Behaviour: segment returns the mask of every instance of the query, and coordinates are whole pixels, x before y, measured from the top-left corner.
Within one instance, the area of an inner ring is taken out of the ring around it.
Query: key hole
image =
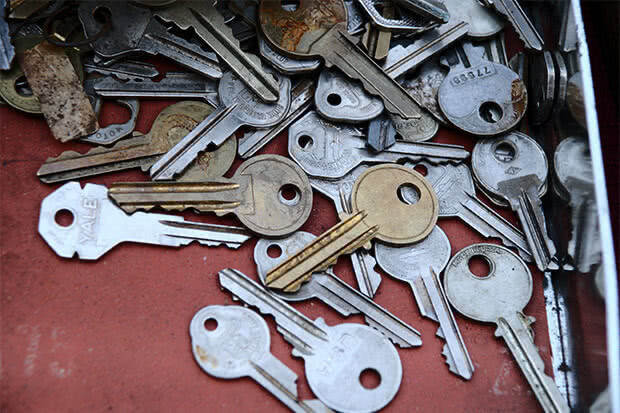
[[[493,124],[498,122],[502,119],[503,115],[503,111],[500,105],[494,102],[484,102],[479,108],[479,113],[481,118],[488,123],[492,123]]]
[[[368,368],[363,370],[360,374],[359,379],[362,386],[367,389],[375,389],[380,385],[381,381],[381,377],[378,371],[372,368]]]
[[[330,105],[335,106],[337,106],[341,104],[342,100],[341,96],[337,94],[333,93],[332,93],[327,96],[327,101]]]
[[[497,144],[494,150],[494,154],[497,160],[507,163],[513,161],[516,155],[516,149],[512,143],[504,141]]]
[[[212,331],[216,330],[218,326],[218,322],[213,318],[209,318],[205,320],[204,325],[205,329],[208,331]]]
[[[283,9],[287,11],[293,11],[297,10],[300,4],[300,0],[280,0],[280,4],[282,8]]]
[[[303,149],[309,150],[314,144],[313,138],[307,135],[301,135],[298,139],[298,145]]]
[[[107,24],[111,19],[111,10],[107,7],[103,6],[100,6],[95,8],[93,12],[93,16],[95,20],[96,21],[101,24]]]
[[[25,97],[30,97],[34,94],[33,93],[29,85],[25,76],[24,74],[16,79],[14,88],[15,90],[20,96]]]
[[[70,211],[66,209],[62,209],[58,211],[57,211],[54,218],[56,223],[60,226],[63,227],[68,227],[72,225],[74,221],[74,214]]]
[[[479,255],[473,255],[468,262],[468,266],[471,273],[475,276],[479,278],[486,278],[490,275],[491,271],[491,264],[489,260],[485,256]]]
[[[402,202],[408,205],[414,205],[420,200],[421,194],[420,190],[414,185],[410,183],[404,183],[399,186],[397,190],[398,199]]]
[[[279,193],[280,197],[280,201],[285,204],[291,206],[298,204],[301,198],[301,193],[300,189],[296,186],[292,184],[286,184],[281,187]]]
[[[276,244],[271,244],[267,249],[267,255],[271,258],[275,259],[279,258],[282,254],[282,250],[280,246]]]

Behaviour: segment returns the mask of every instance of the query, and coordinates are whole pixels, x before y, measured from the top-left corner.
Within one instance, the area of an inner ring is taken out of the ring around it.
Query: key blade
[[[443,23],[449,23],[450,15],[445,5],[438,1],[432,0],[394,0],[394,3],[413,12],[414,13],[427,18],[437,20]]]
[[[374,296],[382,280],[381,275],[374,269],[376,265],[376,260],[367,252],[363,250],[359,250],[351,253],[351,260],[360,292],[371,298]]]
[[[188,222],[182,219],[171,219],[176,216],[171,216],[158,221],[163,227],[161,240],[162,244],[173,246],[182,246],[190,243],[196,241],[203,245],[212,246],[218,246],[223,244],[229,248],[237,249],[252,236],[246,229],[239,227],[223,225]]]
[[[531,21],[519,4],[517,0],[482,0],[483,4],[487,6],[492,6],[496,11],[505,16],[510,21],[518,35],[524,43],[525,47],[534,50],[541,51],[544,47],[544,42]]]

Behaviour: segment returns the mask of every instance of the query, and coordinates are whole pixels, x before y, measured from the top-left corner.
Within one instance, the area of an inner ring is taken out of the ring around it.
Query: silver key
[[[438,96],[439,90],[446,76],[445,72],[440,66],[437,60],[431,59],[423,64],[420,68],[415,78],[407,79],[403,82],[403,86],[408,93],[412,95],[422,108],[426,109],[433,117],[444,125],[448,125],[449,121],[444,115],[439,107]]]
[[[478,0],[442,0],[451,16],[451,21],[462,21],[468,23],[468,31],[467,35],[471,38],[488,38],[500,32],[504,27],[504,19],[493,10],[482,6]]]
[[[495,336],[503,338],[545,412],[569,412],[569,408],[551,377],[547,376],[544,371],[544,363],[533,341],[530,325],[534,320],[523,313],[523,309],[531,299],[533,284],[531,274],[527,266],[520,258],[505,247],[491,244],[477,244],[465,248],[457,253],[450,261],[444,273],[444,288],[449,301],[456,310],[468,317],[478,321],[497,324]],[[468,267],[469,260],[476,255],[488,261],[490,272],[486,277],[478,277],[471,273]]]
[[[520,6],[517,0],[481,0],[482,4],[488,7],[493,7],[496,11],[505,16],[512,25],[524,44],[526,48],[541,51],[544,47],[544,43],[541,37],[527,15]]]
[[[325,412],[331,411],[318,400],[300,400],[297,394],[297,375],[270,352],[270,333],[266,322],[256,312],[240,306],[225,306],[213,305],[200,309],[192,319],[189,327],[192,344],[192,350],[195,361],[209,375],[224,379],[233,379],[243,377],[251,377],[293,411],[300,413]],[[215,328],[210,329],[212,322]]]
[[[412,14],[405,14],[401,13],[400,19],[388,18],[384,17],[377,8],[382,2],[379,0],[357,0],[360,6],[369,17],[372,23],[376,26],[391,31],[405,31],[411,33],[423,32],[432,29],[441,23],[437,21],[425,18]],[[446,18],[442,17],[442,21],[447,22]]]
[[[326,405],[334,410],[356,413],[377,411],[387,405],[397,393],[402,379],[402,365],[396,349],[384,336],[374,329],[366,325],[349,323],[328,326],[321,317],[312,321],[266,289],[237,270],[227,269],[219,272],[220,285],[246,304],[257,308],[261,313],[272,315],[275,319],[278,330],[294,348],[292,354],[304,359],[306,378],[313,393]],[[365,388],[360,381],[360,376],[366,369],[378,373],[381,379],[379,385],[372,389]]]
[[[436,225],[430,235],[422,241],[410,246],[393,247],[379,242],[375,243],[375,255],[380,267],[393,277],[409,283],[421,314],[440,324],[436,334],[446,341],[442,353],[446,358],[446,362],[451,372],[467,380],[471,379],[474,371],[474,367],[451,310],[439,279],[439,275],[445,267],[450,258],[451,246],[446,234]]]
[[[490,38],[473,42],[474,46],[483,48],[485,52],[484,53],[483,58],[492,62],[507,66],[509,61],[507,57],[506,50],[505,37],[503,31],[497,35]]]
[[[116,102],[130,110],[130,118],[127,122],[120,124],[111,124],[98,130],[90,135],[79,140],[99,145],[110,145],[125,137],[131,135],[135,128],[139,111],[139,101],[135,99],[126,100],[124,99],[120,99]]]
[[[347,11],[347,30],[350,34],[354,35],[359,33],[363,31],[367,20],[364,15],[359,5],[356,0],[343,0]]]
[[[546,187],[545,183],[548,175],[548,164],[546,156],[542,148],[530,137],[519,132],[512,132],[497,138],[489,138],[481,140],[475,145],[472,155],[472,167],[476,178],[480,185],[492,195],[503,199],[509,202],[511,208],[517,213],[536,263],[541,272],[546,270],[557,252],[553,243],[547,234],[545,219],[540,198],[545,193]]]
[[[130,60],[124,60],[112,63],[108,66],[96,63],[94,58],[90,58],[83,62],[84,71],[87,73],[96,73],[105,76],[113,76],[121,80],[136,80],[140,79],[144,80],[154,78],[160,74],[154,65],[142,62]]]
[[[403,348],[418,346],[422,344],[419,332],[364,295],[352,288],[333,273],[330,268],[324,272],[314,273],[311,280],[294,293],[286,293],[278,291],[272,292],[284,301],[301,301],[316,297],[345,316],[360,313],[364,316],[367,324],[381,332],[395,344]],[[258,274],[263,286],[267,272],[279,264],[314,240],[316,236],[308,232],[298,231],[285,238],[273,240],[263,238],[258,241],[254,251],[254,259],[257,265]],[[280,256],[274,256],[267,253],[271,249],[276,249],[280,251]]]
[[[380,152],[393,145],[396,143],[396,136],[397,132],[394,123],[391,118],[391,117],[384,113],[370,121],[368,127],[368,133],[367,144],[374,152]]]
[[[86,184],[83,189],[78,182],[73,181],[65,184],[48,196],[42,202],[39,223],[39,233],[52,249],[61,257],[72,258],[76,253],[81,260],[96,260],[118,244],[124,242],[134,242],[179,247],[195,241],[208,246],[217,246],[223,244],[230,248],[237,248],[251,237],[244,228],[184,221],[182,217],[173,215],[137,212],[129,216],[110,200],[105,185]],[[61,221],[64,215],[70,222]]]
[[[427,143],[399,142],[379,153],[373,153],[366,145],[359,130],[345,125],[336,125],[322,119],[314,112],[309,112],[294,124],[289,127],[289,135],[288,148],[290,156],[311,176],[335,179],[342,177],[360,163],[373,163],[394,162],[404,159],[418,160],[425,159],[432,163],[460,163],[469,157],[469,153],[462,146]]]
[[[529,83],[528,88],[531,94],[530,99],[534,106],[533,110],[528,113],[528,119],[535,124],[541,124],[547,121],[551,115],[554,103],[556,82],[554,62],[551,52],[547,51],[546,51],[529,56],[530,67],[529,68]]]
[[[269,127],[278,124],[286,115],[290,106],[290,79],[281,75],[278,76],[280,85],[279,100],[273,104],[264,103],[236,76],[230,72],[226,72],[219,83],[218,92],[221,103],[220,109],[216,110],[188,134],[176,145],[157,161],[150,169],[150,174],[153,180],[166,180],[173,179],[175,175],[182,173],[200,153],[207,149],[209,145],[219,146],[230,136],[243,125],[247,125],[259,128]]]
[[[321,64],[320,59],[311,59],[307,60],[295,59],[284,55],[278,52],[266,41],[262,35],[259,35],[258,41],[259,51],[263,58],[269,62],[275,69],[284,74],[289,75],[301,74],[311,72],[319,68]]]

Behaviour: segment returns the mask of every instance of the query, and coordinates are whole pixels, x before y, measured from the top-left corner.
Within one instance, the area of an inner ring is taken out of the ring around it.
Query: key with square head
[[[250,238],[250,232],[240,227],[216,225],[186,221],[180,216],[139,212],[128,216],[108,198],[108,190],[104,185],[86,184],[83,189],[78,182],[68,182],[42,200],[39,224],[39,233],[52,249],[61,257],[72,258],[76,253],[81,260],[96,260],[121,242],[134,242],[179,247],[195,241],[208,246],[217,246],[223,244],[231,248],[237,248]]]
[[[264,102],[255,94],[236,76],[231,72],[226,72],[220,80],[218,87],[218,94],[221,105],[214,113],[199,124],[151,167],[150,174],[153,180],[170,180],[185,170],[209,145],[217,147],[223,143],[243,125],[247,125],[257,128],[264,128],[277,125],[287,114],[291,103],[290,89],[291,85],[290,79],[282,75],[277,75],[280,87],[279,100],[274,104]]]
[[[90,176],[140,167],[145,172],[160,157],[170,149],[212,112],[212,107],[204,103],[189,101],[174,104],[162,110],[154,122],[149,133],[120,141],[111,147],[100,147],[94,148],[83,154],[72,151],[67,151],[55,158],[48,158],[36,173],[39,179],[46,183],[60,182]],[[205,179],[211,176],[220,176],[228,170],[235,158],[236,146],[236,140],[234,136],[229,139],[218,149],[212,152],[205,152],[187,169],[182,177],[188,176],[201,176]]]
[[[331,411],[318,400],[300,400],[297,391],[297,375],[270,352],[270,338],[269,329],[263,318],[255,312],[241,306],[227,306],[211,305],[201,309],[192,318],[189,329],[194,359],[207,374],[222,379],[234,379],[242,377],[250,377],[271,393],[294,412],[299,413],[327,412]]]
[[[546,270],[554,258],[556,251],[554,244],[547,234],[545,219],[542,208],[541,198],[546,190],[546,181],[548,173],[548,163],[545,153],[538,143],[528,136],[519,132],[511,132],[498,138],[488,138],[481,140],[475,145],[472,155],[472,167],[477,181],[487,192],[493,196],[507,201],[512,209],[517,213],[536,263],[541,272]]]
[[[272,237],[286,235],[298,229],[305,223],[312,209],[312,189],[304,172],[293,161],[278,155],[260,155],[245,161],[237,170],[232,178],[213,178],[199,182],[154,182],[114,183],[109,190],[109,196],[124,210],[130,213],[139,209],[148,210],[157,207],[169,210],[183,210],[191,208],[203,212],[214,212],[219,216],[233,213],[249,229],[259,234]]]
[[[288,148],[290,156],[311,176],[335,179],[340,178],[361,163],[373,163],[396,162],[403,159],[409,159],[418,160],[425,159],[432,163],[461,163],[469,157],[469,153],[462,146],[420,142],[398,142],[381,152],[376,153],[369,149],[359,130],[343,124],[337,125],[322,119],[315,113],[311,111],[289,127],[289,135]]]
[[[361,80],[364,87],[368,92],[381,98],[387,111],[408,119],[417,115],[420,109],[416,103],[397,82],[392,79],[370,58],[359,47],[356,40],[347,33],[346,10],[342,0],[328,0],[319,2],[303,0],[295,11],[285,11],[278,2],[262,0],[259,7],[259,21],[266,39],[277,49],[288,55],[303,58],[323,56],[327,67],[336,66],[351,78]]]
[[[449,66],[450,70],[445,80],[439,89],[438,97],[439,105],[443,113],[454,126],[474,135],[485,136],[492,136],[506,132],[515,126],[525,114],[527,107],[527,91],[523,82],[514,71],[505,66],[482,58],[483,50],[475,48],[471,43],[463,42],[461,46],[457,46],[440,59],[443,65]]]
[[[280,298],[286,301],[300,301],[316,297],[345,316],[360,313],[364,316],[367,324],[381,332],[395,344],[402,348],[417,346],[422,344],[419,332],[364,295],[351,287],[335,275],[329,268],[328,270],[312,274],[312,278],[297,291],[293,293],[273,292]],[[297,231],[286,238],[274,240],[260,239],[254,250],[254,259],[257,264],[258,274],[263,284],[268,271],[314,240],[316,236],[307,232]],[[280,252],[279,257],[269,253],[274,249]]]
[[[304,358],[306,379],[313,393],[328,407],[337,411],[356,413],[377,411],[387,405],[397,393],[402,379],[402,365],[396,349],[387,338],[373,328],[362,324],[345,323],[328,326],[321,317],[313,321],[306,317],[291,306],[239,271],[232,269],[226,269],[219,272],[220,286],[249,306],[255,307],[263,314],[270,314],[275,318],[277,329],[289,343],[293,344],[293,356]],[[369,370],[379,375],[380,381],[377,387],[371,389],[364,387],[360,379],[362,374]]]
[[[375,243],[375,255],[379,266],[391,276],[406,282],[410,285],[421,314],[440,324],[436,334],[446,341],[442,353],[446,358],[446,362],[451,372],[467,380],[471,379],[474,371],[474,367],[451,310],[439,279],[439,275],[445,267],[450,258],[451,246],[446,234],[436,225],[433,230],[427,238],[415,244],[408,246],[393,247],[379,242]]]
[[[268,287],[289,292],[297,291],[303,282],[311,277],[312,273],[324,270],[336,262],[339,256],[350,253],[361,247],[370,249],[370,240],[377,239],[395,245],[407,245],[423,239],[430,234],[436,222],[438,214],[438,202],[432,186],[418,173],[408,168],[394,164],[384,164],[367,169],[356,179],[351,195],[351,206],[352,214],[344,214],[340,216],[341,221],[276,267],[269,271],[265,280]],[[414,205],[399,199],[399,193],[404,187],[419,191],[420,197]]]
[[[498,12],[507,18],[523,42],[526,48],[541,51],[544,47],[544,42],[527,15],[519,4],[518,0],[481,0],[480,3],[485,6],[492,7]]]
[[[534,343],[530,325],[534,321],[523,313],[523,309],[531,299],[533,282],[531,274],[525,263],[516,255],[505,247],[492,244],[475,244],[467,247],[460,251],[450,260],[444,273],[444,288],[449,301],[456,310],[473,320],[497,324],[495,336],[503,338],[545,412],[569,412],[569,408],[552,379],[544,371],[544,363]],[[490,269],[489,274],[484,277],[475,276],[469,269],[468,263],[474,256],[486,260]]]

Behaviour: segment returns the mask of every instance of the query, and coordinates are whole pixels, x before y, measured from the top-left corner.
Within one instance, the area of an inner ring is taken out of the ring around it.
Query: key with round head
[[[533,282],[531,274],[527,266],[516,254],[504,247],[492,244],[475,244],[461,250],[450,260],[444,273],[444,288],[450,304],[460,313],[476,321],[497,324],[495,336],[503,338],[545,412],[569,412],[569,408],[552,379],[544,371],[544,363],[534,343],[530,325],[534,321],[522,312],[531,299]],[[490,270],[486,277],[475,276],[469,269],[469,261],[475,257],[482,258],[488,262]]]
[[[279,99],[274,103],[265,103],[254,93],[235,75],[231,72],[226,72],[219,81],[218,94],[221,104],[219,108],[197,126],[155,163],[150,167],[150,174],[153,180],[171,180],[177,175],[182,173],[209,145],[216,147],[224,143],[227,138],[235,133],[241,126],[246,125],[258,128],[264,128],[277,125],[288,113],[291,102],[291,97],[290,93],[291,85],[290,79],[282,75],[277,75],[279,82]]]
[[[492,196],[505,200],[517,214],[521,223],[532,254],[539,269],[543,271],[549,267],[556,253],[555,245],[547,233],[545,219],[542,208],[541,196],[546,192],[546,181],[548,173],[548,164],[546,156],[543,150],[537,142],[528,136],[519,132],[511,132],[498,138],[488,138],[481,140],[475,145],[472,155],[472,166],[477,182]]]
[[[468,30],[467,35],[471,38],[488,38],[500,32],[504,27],[504,19],[494,11],[482,6],[478,0],[442,0],[449,13],[451,21],[462,21],[468,23]]]
[[[451,246],[446,234],[436,225],[430,235],[418,243],[408,246],[393,247],[379,242],[375,243],[375,256],[380,267],[394,278],[407,282],[411,288],[421,314],[440,324],[436,334],[446,341],[442,353],[446,358],[446,362],[451,372],[467,380],[471,379],[474,371],[474,367],[451,310],[440,282],[439,275],[445,267],[450,258]]]
[[[100,145],[110,145],[125,137],[129,136],[134,131],[137,121],[139,110],[139,101],[136,99],[120,99],[116,102],[130,110],[130,118],[127,122],[120,124],[111,124],[104,127],[100,127],[97,131],[81,139],[83,141]]]
[[[362,324],[345,323],[328,326],[321,317],[313,321],[242,273],[233,269],[226,269],[219,272],[220,286],[249,306],[256,307],[259,312],[272,315],[275,319],[278,330],[288,342],[293,345],[293,356],[304,358],[305,375],[312,392],[328,407],[337,411],[356,413],[377,411],[387,405],[397,393],[402,379],[402,365],[395,347],[380,333],[373,328]],[[380,381],[377,387],[370,389],[363,386],[360,379],[362,374],[370,370],[379,375]]]
[[[344,214],[340,216],[341,221],[276,267],[269,271],[265,280],[268,287],[289,292],[297,291],[303,283],[311,277],[312,273],[324,270],[336,262],[339,256],[350,253],[362,247],[369,250],[371,239],[377,239],[395,245],[407,245],[423,239],[430,234],[436,222],[438,214],[438,202],[432,186],[418,173],[408,168],[394,164],[384,164],[367,169],[356,180],[351,193],[351,206],[352,214]],[[404,188],[410,188],[419,192],[420,197],[414,205],[399,199],[399,192]]]
[[[270,338],[269,329],[263,318],[252,310],[239,306],[227,306],[211,305],[201,309],[192,318],[189,329],[194,359],[207,374],[222,379],[234,379],[244,377],[250,377],[271,393],[294,412],[301,413],[326,412],[331,411],[318,400],[301,400],[297,393],[297,375],[270,352]]]
[[[301,1],[298,7],[293,11],[284,10],[277,1],[262,0],[259,7],[259,20],[265,39],[277,49],[288,55],[301,58],[322,57],[327,67],[336,66],[348,76],[362,81],[363,86],[368,92],[381,98],[387,111],[408,119],[417,115],[421,109],[399,84],[389,77],[357,44],[357,40],[347,33],[346,9],[342,0],[328,0],[319,2],[306,0]]]
[[[316,297],[345,316],[352,314],[360,313],[364,316],[366,323],[381,332],[395,344],[403,348],[418,346],[422,344],[419,332],[364,295],[351,287],[335,275],[329,268],[325,271],[314,273],[309,282],[305,284],[296,292],[288,293],[274,291],[275,295],[286,301],[301,301]],[[261,238],[254,248],[254,256],[260,280],[264,283],[267,272],[274,267],[315,239],[317,237],[309,232],[298,231],[285,238],[272,240]]]

